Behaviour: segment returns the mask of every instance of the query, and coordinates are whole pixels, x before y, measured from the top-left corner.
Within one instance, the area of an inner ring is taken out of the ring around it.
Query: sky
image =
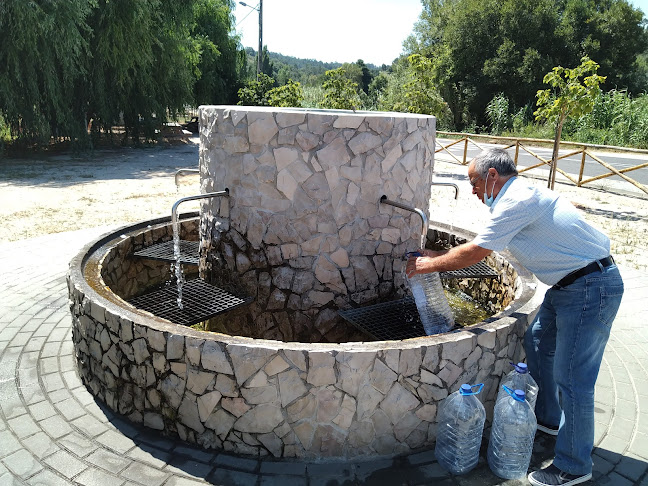
[[[269,51],[299,58],[313,59],[325,62],[354,62],[361,58],[365,63],[378,66],[385,64],[390,65],[402,52],[403,41],[412,33],[414,25],[423,9],[419,0],[263,0],[263,43]],[[236,30],[241,36],[243,46],[258,49],[259,14],[253,8],[242,6],[235,0]],[[648,0],[631,0],[631,4],[648,14]],[[257,8],[259,0],[247,0],[247,4]]]
[[[325,62],[355,62],[361,58],[365,63],[374,65],[391,64],[402,52],[402,43],[410,35],[422,9],[421,0],[263,0],[263,43],[269,51],[299,58],[312,59]],[[259,12],[242,5],[236,0],[235,14],[237,25],[237,33],[241,34],[243,46],[258,49]],[[259,0],[247,0],[247,4],[257,8]]]

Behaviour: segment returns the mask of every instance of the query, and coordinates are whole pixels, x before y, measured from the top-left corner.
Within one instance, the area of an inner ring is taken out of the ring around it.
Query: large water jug
[[[503,378],[500,384],[500,388],[496,402],[509,397],[509,395],[502,386],[505,386],[513,390],[520,389],[524,391],[526,399],[534,411],[539,387],[528,371],[528,368],[526,364],[521,362],[516,365],[512,361],[510,364],[515,368]]]
[[[504,388],[509,396],[495,404],[493,421],[487,455],[488,463],[493,473],[502,478],[509,479],[517,479],[525,476],[529,466],[537,424],[535,415],[525,397],[523,390],[512,390],[505,386]]]
[[[438,272],[419,274],[407,278],[411,291],[415,301],[422,325],[427,335],[437,334],[447,332],[454,327],[454,317],[444,292],[440,277]],[[412,252],[407,256],[423,256],[418,252]]]
[[[441,466],[455,475],[463,474],[471,470],[477,465],[486,415],[484,407],[476,396],[483,388],[483,384],[473,385],[463,384],[459,390],[446,397],[439,407],[438,418],[438,425],[435,449],[435,456]],[[474,392],[473,388],[478,388]]]

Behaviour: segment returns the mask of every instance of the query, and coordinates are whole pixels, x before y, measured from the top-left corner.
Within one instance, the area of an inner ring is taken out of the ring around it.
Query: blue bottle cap
[[[461,394],[464,395],[471,394],[472,390],[472,389],[471,385],[467,384],[462,384],[460,388]]]
[[[514,392],[517,400],[520,401],[524,401],[525,399],[525,392],[522,390],[516,389]]]
[[[511,362],[510,364],[512,364],[517,372],[521,374],[526,374],[528,371],[528,367],[526,363],[521,362],[517,364],[517,365]]]

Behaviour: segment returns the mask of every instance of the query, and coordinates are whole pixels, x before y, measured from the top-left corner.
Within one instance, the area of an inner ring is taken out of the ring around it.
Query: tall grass
[[[562,140],[603,145],[610,145],[648,149],[648,94],[642,94],[633,98],[625,91],[612,90],[599,96],[595,102],[592,112],[579,118],[567,120],[562,133]],[[506,106],[505,96],[500,94],[491,101],[486,113],[492,125],[492,133],[519,137],[552,139],[554,135],[554,128],[552,123],[539,124],[534,121],[532,114],[533,108],[529,105],[512,114],[503,112],[503,107]],[[502,131],[503,120],[507,120],[507,115],[512,121],[513,129],[509,131]]]

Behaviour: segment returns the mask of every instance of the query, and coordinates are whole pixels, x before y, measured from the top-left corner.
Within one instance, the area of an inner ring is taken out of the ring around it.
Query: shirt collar
[[[497,203],[501,198],[504,194],[507,189],[510,185],[517,177],[518,176],[514,176],[510,178],[509,178],[500,190],[489,210],[492,213]]]

